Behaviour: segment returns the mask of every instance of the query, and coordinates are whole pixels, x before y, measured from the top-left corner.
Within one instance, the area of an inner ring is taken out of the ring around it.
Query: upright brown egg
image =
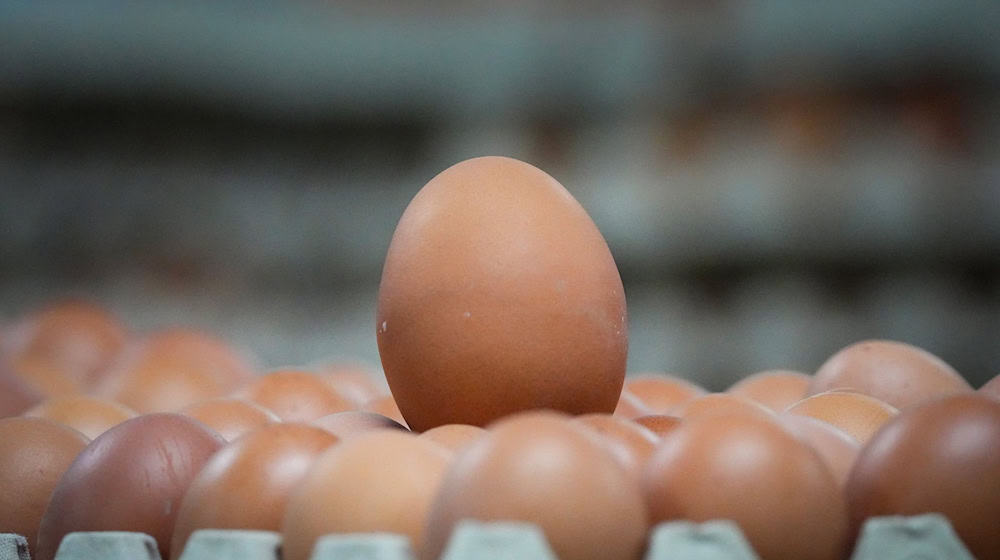
[[[627,346],[626,307],[622,283],[607,244],[585,210],[555,179],[527,163],[504,157],[481,157],[458,163],[436,176],[415,196],[398,223],[383,268],[376,321],[377,341],[388,384],[409,427],[420,432],[449,422],[482,425],[520,410],[546,408],[577,414],[613,411],[623,384]]]
[[[76,531],[130,531],[147,533],[156,539],[161,557],[168,558],[170,553],[170,540],[181,501],[191,481],[206,462],[225,443],[219,436],[197,421],[179,414],[149,414],[128,420],[112,428],[91,442],[77,457],[60,480],[45,511],[40,527],[37,550],[33,557],[39,560],[52,560],[64,535]]]
[[[898,413],[896,408],[872,396],[845,390],[846,391],[831,391],[811,396],[787,408],[787,414],[808,416],[828,423],[842,430],[864,445],[882,425]]]
[[[282,421],[275,413],[259,405],[248,400],[230,397],[222,397],[198,402],[182,409],[180,413],[198,420],[216,432],[227,441],[232,441],[244,434],[267,425]]]
[[[706,521],[716,519],[728,519],[737,523],[757,553],[765,560],[790,558],[835,560],[843,557],[847,549],[847,515],[845,501],[832,474],[817,453],[767,417],[743,411],[734,411],[702,416],[689,421],[663,439],[646,466],[643,476],[643,486],[653,522],[676,520]]]
[[[32,417],[45,418],[76,429],[91,439],[95,438],[117,424],[136,416],[136,412],[121,404],[110,401],[82,395],[76,395],[51,398],[37,405],[24,413],[24,416]]]
[[[363,434],[339,444],[322,455],[292,496],[283,524],[284,558],[288,560],[308,560],[317,539],[327,534],[387,532],[408,536],[415,551],[422,548],[426,515],[450,459],[450,452],[431,442],[422,440],[408,432],[383,430]]]
[[[648,522],[636,479],[620,465],[599,439],[560,416],[532,412],[499,421],[482,437],[459,453],[449,469],[429,515],[426,543],[420,557],[429,560],[438,559],[457,522],[464,519],[487,521],[523,521],[537,524],[560,560],[628,560],[641,558],[644,548]]]
[[[736,383],[728,389],[727,393],[739,395],[750,399],[776,412],[782,412],[791,405],[805,398],[812,377],[800,372],[784,370],[769,370],[750,375]]]
[[[171,329],[154,333],[125,350],[108,371],[94,392],[98,396],[117,401],[142,413],[175,411],[202,400],[223,396],[247,380],[251,374],[251,368],[235,350],[211,335],[183,329]]]
[[[86,446],[89,440],[82,434],[70,428],[45,419],[29,418],[7,418],[0,421],[0,533],[16,533],[25,536],[33,550],[36,546],[39,526],[45,509],[60,478],[76,457]]]
[[[950,366],[939,358],[922,349],[904,343],[880,340],[871,340],[853,344],[841,350],[828,359],[815,374],[809,388],[810,395],[837,389],[849,389],[875,397],[899,409],[919,403],[934,397],[971,391],[969,384]]]
[[[645,374],[631,375],[625,380],[624,389],[632,393],[650,410],[649,414],[664,414],[677,406],[706,394],[706,390],[688,380],[667,374],[647,373]]]
[[[1000,532],[996,521],[1000,518],[1000,403],[981,395],[969,394],[935,399],[905,410],[888,422],[862,450],[848,479],[846,491],[850,508],[852,532],[855,536],[867,517],[889,515],[912,515],[935,512],[945,515],[963,541],[976,558],[1000,558]]]
[[[280,531],[290,494],[323,452],[338,442],[338,438],[322,429],[302,424],[286,423],[263,427],[228,445],[213,456],[193,480],[184,496],[173,533],[171,548],[172,558],[178,559],[191,533],[200,529],[244,529]]]
[[[257,378],[234,394],[238,397],[246,399],[272,411],[284,421],[307,422],[326,415],[355,409],[353,403],[341,395],[317,375],[304,371],[284,369],[272,372]]]

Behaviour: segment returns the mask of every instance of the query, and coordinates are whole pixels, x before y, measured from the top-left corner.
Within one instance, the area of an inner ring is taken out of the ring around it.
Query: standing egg
[[[626,310],[623,286],[608,246],[586,211],[555,179],[527,163],[504,157],[481,157],[458,163],[436,176],[415,196],[399,221],[386,257],[379,292],[376,328],[379,351],[389,386],[409,427],[420,432],[449,422],[482,425],[520,410],[546,408],[577,414],[614,411],[622,387],[627,347]]]

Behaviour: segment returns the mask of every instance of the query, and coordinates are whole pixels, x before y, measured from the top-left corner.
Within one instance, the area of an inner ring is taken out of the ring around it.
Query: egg
[[[170,548],[173,560],[179,557],[190,535],[198,529],[238,529],[280,531],[290,495],[322,453],[339,441],[337,437],[319,428],[302,424],[286,423],[262,427],[228,445],[212,456],[190,484],[181,502]]]
[[[45,418],[73,428],[84,434],[90,439],[95,438],[110,428],[137,415],[137,413],[121,404],[110,401],[82,395],[51,398],[37,405],[23,414],[28,417]]]
[[[422,547],[426,515],[450,459],[450,453],[436,444],[402,431],[375,431],[352,438],[325,452],[316,462],[290,500],[282,529],[284,539],[283,558],[287,560],[308,560],[317,539],[328,534],[387,532],[408,536],[415,551]]]
[[[496,423],[488,433],[458,454],[447,473],[432,507],[427,526],[426,545],[418,557],[427,560],[437,560],[455,526],[462,519],[486,521],[521,521],[535,523],[544,533],[556,556],[562,560],[638,559],[643,554],[647,529],[646,515],[637,482],[596,437],[583,431],[563,417],[540,413],[514,415]]]
[[[894,407],[874,397],[850,391],[830,391],[809,397],[789,407],[787,413],[812,417],[830,424],[844,431],[863,445],[867,442],[882,425],[899,412]]]
[[[377,413],[364,411],[346,411],[324,416],[311,421],[310,424],[325,430],[341,439],[345,439],[375,430],[397,430],[408,431],[405,427],[390,418]]]
[[[783,558],[832,560],[843,558],[847,551],[847,518],[846,503],[831,472],[814,450],[794,437],[774,421],[758,414],[736,411],[702,416],[688,421],[661,441],[643,472],[643,489],[653,522],[684,520],[699,522],[725,518],[736,523],[762,560]]]
[[[460,424],[446,424],[421,433],[418,438],[434,442],[453,452],[457,452],[475,441],[487,432],[482,428],[475,426]]]
[[[875,397],[897,408],[902,409],[934,397],[971,391],[971,387],[954,369],[939,358],[922,349],[900,342],[877,340],[870,340],[853,344],[841,350],[828,359],[814,375],[808,394],[813,395],[835,389],[849,389]]]
[[[600,437],[615,457],[624,468],[638,478],[642,468],[651,455],[659,439],[658,434],[643,426],[631,421],[611,415],[603,414],[591,414],[575,417],[572,422]]]
[[[673,407],[668,414],[686,419],[723,412],[735,410],[757,414],[767,417],[773,417],[774,413],[762,405],[743,396],[726,393],[710,393]]]
[[[221,341],[208,334],[181,329],[171,329],[155,333],[127,348],[111,367],[95,390],[95,395],[122,403],[142,413],[176,411],[197,402],[225,395],[250,378],[251,370],[243,358]]]
[[[624,389],[632,393],[650,410],[650,414],[663,414],[680,405],[706,394],[705,390],[699,386],[687,380],[671,375],[649,373],[629,376],[625,381]]]
[[[76,457],[86,446],[89,441],[87,437],[75,430],[49,420],[34,418],[0,418],[0,533],[16,533],[25,536],[33,550],[36,546],[38,531],[44,510],[60,478]]]
[[[675,416],[665,415],[649,415],[632,419],[633,423],[650,431],[658,438],[664,437],[678,427],[682,422],[681,418]]]
[[[369,372],[361,366],[342,364],[331,364],[326,366],[318,368],[319,375],[341,395],[350,400],[355,406],[359,408],[369,401],[383,395],[384,392],[375,380],[375,374]]]
[[[848,479],[846,493],[850,508],[852,533],[856,535],[865,520],[872,516],[911,515],[934,512],[944,514],[975,558],[1000,558],[1000,532],[996,521],[1000,518],[1000,403],[977,394],[963,394],[935,399],[903,410],[883,427],[862,450]]]
[[[392,396],[381,396],[373,399],[364,404],[363,410],[376,413],[390,418],[404,426],[408,426],[395,401]]]
[[[11,372],[0,358],[0,418],[18,415],[39,402],[44,398],[41,394]]]
[[[642,416],[650,415],[654,412],[648,407],[636,396],[626,389],[623,389],[613,414],[615,416],[627,419],[631,419]]]
[[[273,423],[278,423],[282,420],[273,412],[259,405],[248,400],[231,397],[220,397],[199,402],[185,407],[180,413],[200,421],[220,435],[225,441],[233,441],[244,434]]]
[[[782,425],[802,441],[812,447],[826,463],[841,489],[846,483],[847,478],[861,447],[858,441],[846,433],[832,425],[812,417],[794,414],[784,414],[779,417]]]
[[[326,415],[354,409],[354,405],[346,398],[338,393],[317,375],[304,371],[286,369],[272,372],[257,378],[235,393],[237,397],[246,399],[272,411],[284,421],[307,422]]]
[[[998,375],[982,386],[979,390],[980,393],[993,398],[1000,400],[1000,375]]]
[[[29,362],[41,367],[50,368],[66,376],[76,384],[86,385],[96,380],[99,373],[106,367],[122,348],[126,340],[126,333],[119,321],[106,310],[92,303],[78,300],[68,300],[54,303],[24,317],[11,327],[4,339],[7,354],[12,356],[16,367]]]
[[[182,415],[160,413],[136,417],[115,426],[91,442],[76,458],[59,481],[42,518],[36,552],[33,556],[38,560],[52,560],[64,535],[76,531],[127,531],[147,533],[156,539],[161,558],[170,557],[170,540],[181,501],[188,486],[201,468],[224,443],[222,438],[197,421]]]
[[[775,412],[782,412],[791,405],[805,398],[811,381],[811,376],[800,372],[785,370],[769,370],[753,374],[736,383],[728,389],[727,393],[742,396],[758,403]]]
[[[22,360],[10,368],[11,375],[32,394],[40,395],[42,399],[58,396],[82,394],[84,389],[80,383],[50,364],[39,361],[28,361]]]
[[[626,303],[621,279],[605,240],[583,208],[555,179],[527,163],[504,157],[482,157],[463,161],[438,174],[413,198],[397,225],[384,263],[376,315],[377,342],[386,380],[408,426],[420,432],[446,423],[481,425],[522,410],[546,408],[577,414],[614,411],[624,380],[627,345]]]

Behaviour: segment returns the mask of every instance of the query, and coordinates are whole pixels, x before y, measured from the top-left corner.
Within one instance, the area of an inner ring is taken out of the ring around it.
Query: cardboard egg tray
[[[866,522],[851,560],[974,560],[945,518],[937,513],[910,517],[874,517]],[[659,524],[652,530],[646,560],[754,560],[758,558],[736,525],[728,521],[712,521],[704,523],[678,521]],[[489,523],[465,521],[456,528],[440,560],[557,560],[540,529],[530,524],[505,522]],[[281,536],[275,532],[236,530],[199,530],[192,535],[179,560],[280,560]],[[146,534],[125,532],[79,532],[66,535],[58,550],[54,560],[161,560],[154,538]],[[415,560],[408,539],[402,535],[382,534],[330,535],[318,540],[311,560]],[[20,535],[0,533],[0,560],[30,560],[27,541]]]

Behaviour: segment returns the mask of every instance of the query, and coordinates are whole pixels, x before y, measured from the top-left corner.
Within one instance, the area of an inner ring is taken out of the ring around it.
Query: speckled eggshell
[[[520,410],[548,408],[577,414],[614,411],[622,387],[627,349],[626,305],[621,279],[605,240],[583,208],[554,178],[527,163],[504,157],[481,157],[458,163],[436,176],[415,196],[399,221],[387,253],[380,286],[376,322],[377,341],[388,384],[409,427],[420,432],[449,422],[482,425]]]

